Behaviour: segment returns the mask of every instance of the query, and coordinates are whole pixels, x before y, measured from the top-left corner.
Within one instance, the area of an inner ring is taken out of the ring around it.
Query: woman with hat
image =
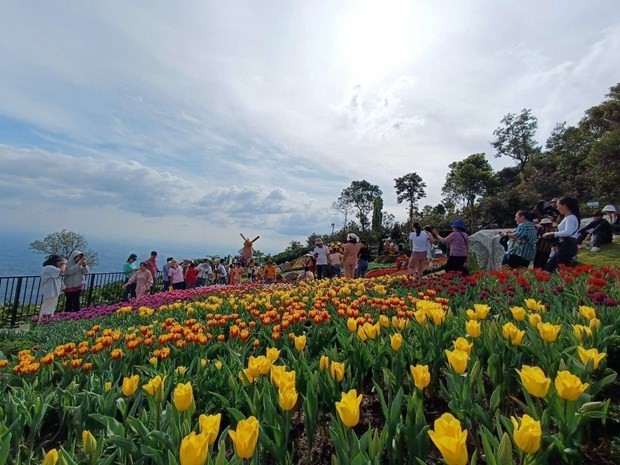
[[[449,255],[445,268],[445,272],[456,272],[467,273],[465,265],[469,252],[469,242],[465,224],[462,219],[457,219],[451,224],[452,232],[444,238],[440,236],[437,230],[433,228],[433,234],[435,238],[445,244],[448,244],[450,248]]]
[[[614,205],[607,205],[601,210],[607,217],[607,219],[611,227],[613,235],[620,235],[620,214]]]
[[[347,242],[344,247],[343,259],[344,277],[349,278],[355,278],[355,271],[357,266],[358,256],[361,248],[361,244],[357,235],[353,233],[349,233],[347,236]]]
[[[552,239],[544,238],[543,235],[554,230],[552,219],[548,217],[543,217],[540,221],[539,225],[537,225],[537,233],[538,239],[536,253],[533,266],[538,269],[544,269],[550,255],[553,244]]]

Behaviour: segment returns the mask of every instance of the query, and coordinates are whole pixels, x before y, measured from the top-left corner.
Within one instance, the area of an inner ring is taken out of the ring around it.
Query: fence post
[[[17,311],[19,306],[20,298],[22,283],[22,278],[21,276],[17,278],[17,282],[16,287],[14,299],[12,307],[11,320],[11,327],[14,327],[16,325],[17,315]]]
[[[89,281],[88,290],[87,300],[86,307],[90,307],[92,302],[92,296],[94,287],[95,275],[96,274],[92,274],[88,277],[90,277]]]

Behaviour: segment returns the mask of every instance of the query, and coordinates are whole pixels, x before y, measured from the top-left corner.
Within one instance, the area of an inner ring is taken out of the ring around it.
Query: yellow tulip
[[[82,432],[83,450],[87,455],[91,456],[96,453],[97,447],[97,442],[93,435],[87,430],[83,430]]]
[[[324,371],[329,368],[330,364],[330,361],[328,357],[323,355],[323,356],[320,357],[320,361],[319,365],[320,371]]]
[[[214,363],[215,367],[218,371],[221,370],[223,365],[221,361],[220,362],[219,360]]]
[[[122,391],[125,396],[128,397],[132,396],[136,391],[139,385],[140,378],[138,374],[130,377],[124,377],[122,384]]]
[[[174,404],[177,410],[181,412],[188,410],[192,406],[193,402],[193,389],[190,381],[184,384],[180,382],[176,387],[173,394],[173,398]]]
[[[431,378],[429,370],[428,365],[418,365],[414,366],[410,366],[410,371],[414,381],[415,386],[420,390],[422,390],[427,387],[430,383]]]
[[[589,349],[587,350],[579,345],[577,348],[579,357],[584,365],[586,365],[590,359],[593,363],[593,368],[596,369],[598,368],[600,362],[606,357],[606,353],[599,353],[596,348]]]
[[[357,331],[357,326],[358,328],[357,321],[357,320],[353,318],[348,318],[347,323],[347,327],[350,332],[354,332]]]
[[[437,326],[441,325],[444,320],[445,316],[445,312],[442,308],[434,307],[436,308],[431,308],[429,312],[430,314],[430,318],[435,326]]]
[[[457,350],[460,350],[467,353],[467,355],[471,355],[471,350],[473,346],[473,343],[468,343],[468,342],[465,338],[461,337],[460,337],[453,341],[454,348]]]
[[[207,366],[207,362],[208,363],[206,359],[202,358],[200,361],[201,368],[205,369],[204,368]]]
[[[521,369],[517,371],[521,379],[521,381],[524,387],[529,394],[536,397],[543,398],[546,396],[550,387],[551,381],[545,374],[541,368],[525,365],[523,365]]]
[[[330,373],[331,377],[339,382],[343,380],[345,368],[345,364],[333,361],[330,366]]]
[[[179,453],[180,461],[180,465],[204,465],[207,459],[208,451],[208,441],[206,436],[193,432],[186,436],[182,440]]]
[[[149,363],[153,366],[156,367],[158,363],[158,359],[156,357],[152,357],[149,359]]]
[[[539,301],[534,300],[536,299],[525,299],[524,302],[526,307],[531,311],[543,311],[545,310],[545,306]]]
[[[391,348],[395,351],[399,351],[402,345],[403,341],[402,335],[400,333],[396,333],[390,336],[390,338]]]
[[[588,326],[581,325],[579,324],[575,324],[577,325],[573,325],[573,332],[578,341],[583,341],[584,337],[588,337],[592,336],[592,329]]]
[[[525,317],[526,316],[526,312],[524,308],[523,307],[515,306],[510,309],[512,314],[513,318],[518,321],[522,321]]]
[[[408,321],[403,318],[398,318],[397,316],[393,316],[391,320],[392,327],[398,330],[403,330],[407,325],[408,327]]]
[[[525,331],[519,329],[512,323],[510,322],[503,325],[502,330],[503,337],[509,341],[514,345],[520,345],[525,334]]]
[[[540,323],[537,328],[539,332],[542,339],[546,342],[556,342],[558,335],[562,328],[562,325],[553,325],[550,323]]]
[[[42,465],[54,465],[58,462],[59,456],[58,452],[55,448],[50,450],[45,454],[44,459]]]
[[[485,319],[487,316],[490,310],[490,306],[489,306],[485,304],[474,304],[474,311],[475,309],[477,319]]]
[[[187,371],[187,368],[184,366],[180,366],[175,369],[175,372],[181,376],[184,376]]]
[[[304,350],[306,345],[307,340],[305,335],[300,335],[302,336],[296,336],[294,339],[294,343],[296,350],[300,352]]]
[[[250,459],[254,454],[259,434],[259,424],[257,419],[253,415],[247,419],[238,422],[236,430],[230,430],[229,435],[233,442],[236,454],[240,459]]]
[[[365,342],[368,338],[368,337],[363,327],[361,325],[359,328],[358,326],[357,332],[359,339],[363,342]]]
[[[286,386],[286,389],[282,389],[278,391],[278,401],[280,406],[283,410],[288,411],[292,410],[295,406],[297,402],[298,398],[298,394],[294,386]]]
[[[600,320],[597,318],[593,318],[590,320],[589,327],[593,330],[600,328],[601,324]]]
[[[427,319],[426,312],[423,310],[422,309],[414,311],[414,316],[417,322],[422,325],[423,324],[426,322],[426,317]]]
[[[542,318],[540,314],[536,313],[535,313],[528,315],[528,319],[530,324],[533,328],[537,328],[538,325],[542,322]]]
[[[578,399],[587,389],[590,385],[587,383],[583,384],[578,377],[565,370],[558,372],[554,383],[556,390],[559,396],[567,400],[574,401]]]
[[[452,368],[457,374],[461,374],[465,372],[467,368],[468,358],[468,353],[458,350],[451,351],[445,350],[449,363]]]
[[[282,365],[272,365],[270,371],[270,376],[271,380],[276,387],[278,387],[280,378],[283,373],[286,372],[286,366]]]
[[[221,413],[214,415],[207,415],[201,414],[199,417],[199,421],[200,433],[206,437],[209,445],[213,445],[216,440],[219,433],[221,420]]]
[[[357,390],[353,389],[346,393],[342,393],[340,401],[335,403],[337,412],[342,423],[349,428],[355,427],[359,423],[360,409],[360,405],[362,401],[362,395],[357,396]]]
[[[104,392],[106,392],[110,391],[112,387],[112,383],[110,382],[106,382],[104,385]]]
[[[373,325],[367,322],[365,323],[364,323],[362,327],[368,338],[372,339],[373,340],[377,338],[377,337],[380,333],[380,328],[379,324],[377,324]]]
[[[258,378],[259,374],[258,372],[254,372],[249,368],[243,369],[245,370],[240,371],[238,376],[240,380],[244,386],[247,386],[252,383]]]
[[[380,326],[385,327],[383,328],[388,328],[390,324],[387,316],[382,314],[382,315],[379,316],[379,322]]]
[[[428,431],[430,438],[441,453],[443,458],[448,465],[466,465],[468,460],[468,453],[466,445],[467,435],[467,431],[461,429],[461,423],[449,413],[445,413],[434,422],[434,430]]]
[[[469,320],[477,320],[477,315],[475,311],[471,309],[467,309],[466,311],[466,315],[467,315]]]
[[[475,338],[479,337],[481,332],[481,326],[479,322],[475,320],[470,320],[466,322],[466,329],[467,333],[470,337]]]
[[[149,395],[153,396],[155,401],[159,402],[163,401],[164,393],[164,388],[165,378],[162,378],[159,374],[147,382],[148,383],[142,387]]]
[[[276,361],[279,357],[280,356],[280,352],[281,351],[276,348],[267,348],[266,353],[266,358],[270,360],[272,363]]]
[[[514,427],[513,437],[516,444],[521,450],[529,454],[534,454],[539,450],[541,445],[542,431],[540,422],[533,419],[529,415],[525,414],[519,421],[514,417],[510,417]]]
[[[589,320],[591,320],[596,317],[596,312],[594,308],[587,306],[580,306],[579,308],[579,312],[581,316]]]

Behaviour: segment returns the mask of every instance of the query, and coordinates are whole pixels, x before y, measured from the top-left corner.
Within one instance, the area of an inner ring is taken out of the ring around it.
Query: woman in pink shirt
[[[153,277],[151,273],[147,268],[147,264],[145,262],[141,262],[138,271],[131,276],[127,282],[123,287],[126,288],[132,284],[136,283],[136,297],[138,298],[144,295],[148,295],[153,284]]]
[[[170,263],[170,267],[168,271],[169,279],[171,285],[174,290],[184,289],[185,285],[183,270],[179,264],[177,260],[173,259]]]
[[[443,238],[439,235],[436,229],[433,229],[433,233],[434,237],[443,243],[450,246],[449,256],[446,264],[445,271],[448,272],[457,272],[466,273],[464,266],[468,257],[469,249],[468,235],[465,231],[466,227],[464,223],[461,219],[456,219],[451,225],[452,231],[447,237]]]
[[[355,270],[357,265],[358,257],[359,252],[362,246],[358,239],[357,235],[353,233],[349,233],[347,237],[347,242],[344,247],[343,259],[344,277],[351,278],[355,278]]]

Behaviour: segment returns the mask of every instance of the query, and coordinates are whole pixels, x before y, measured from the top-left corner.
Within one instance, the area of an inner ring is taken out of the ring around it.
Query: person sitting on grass
[[[311,281],[315,279],[314,274],[310,271],[308,267],[305,267],[303,272],[299,274],[296,280],[299,282],[304,281]]]
[[[602,245],[609,244],[612,242],[613,238],[612,229],[610,224],[603,216],[603,211],[597,211],[592,215],[593,217],[592,221],[586,226],[582,228],[578,231],[579,234],[577,239],[577,243],[581,249],[582,243],[590,236],[592,240],[592,246],[589,252],[599,252]]]

